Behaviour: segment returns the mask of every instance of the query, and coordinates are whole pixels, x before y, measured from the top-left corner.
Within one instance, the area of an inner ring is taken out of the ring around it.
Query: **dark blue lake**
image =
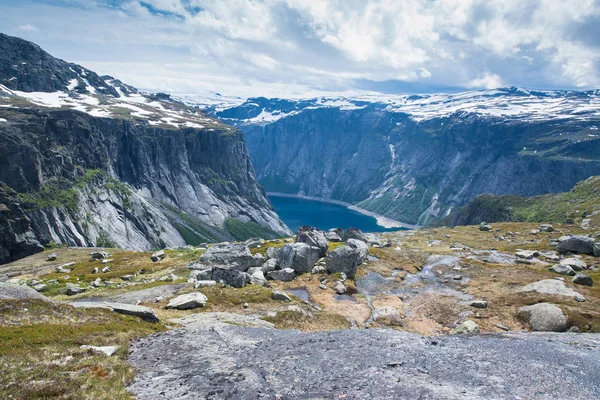
[[[279,216],[294,233],[300,227],[304,225],[312,226],[322,230],[327,230],[333,228],[339,228],[346,229],[352,227],[361,229],[364,232],[380,232],[396,230],[398,229],[387,229],[377,224],[376,218],[371,217],[349,209],[342,205],[298,198],[269,195],[269,198]]]

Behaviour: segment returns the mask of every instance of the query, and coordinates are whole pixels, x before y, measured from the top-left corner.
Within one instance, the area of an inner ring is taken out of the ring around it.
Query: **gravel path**
[[[139,399],[399,399],[583,399],[600,398],[600,335],[527,333],[462,336],[424,337],[412,333],[374,329],[306,333],[258,327],[238,326],[238,319],[225,324],[227,317],[213,318],[206,315],[187,319],[185,327],[150,336],[134,344],[129,359],[137,371],[137,377],[129,388]],[[252,323],[251,317],[245,317],[244,323]]]

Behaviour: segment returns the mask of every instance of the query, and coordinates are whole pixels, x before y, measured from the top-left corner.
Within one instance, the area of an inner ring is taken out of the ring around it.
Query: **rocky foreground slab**
[[[592,334],[521,333],[430,337],[388,329],[350,330],[311,333],[242,326],[238,320],[227,323],[226,316],[214,320],[205,315],[186,320],[186,327],[150,336],[134,344],[129,359],[138,373],[129,389],[139,399],[395,399],[583,399],[600,398],[600,336]]]

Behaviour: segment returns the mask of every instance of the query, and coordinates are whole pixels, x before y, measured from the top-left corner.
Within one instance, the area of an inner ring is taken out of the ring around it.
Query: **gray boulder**
[[[581,235],[570,235],[560,237],[558,241],[557,250],[562,253],[570,252],[584,254],[594,254],[594,247],[595,243],[593,239],[589,237]]]
[[[542,232],[553,232],[554,230],[553,226],[550,224],[542,224],[537,228]]]
[[[272,259],[277,258],[277,256],[281,248],[277,247],[270,247],[268,248],[267,249],[267,257],[268,259]]]
[[[472,307],[479,308],[483,309],[488,307],[488,305],[487,301],[481,300],[474,300],[476,301],[472,301],[470,304]]]
[[[265,244],[265,240],[262,238],[254,237],[256,238],[251,238],[247,240],[244,242],[246,246],[247,246],[250,248],[256,248],[260,247]]]
[[[51,254],[47,256],[47,261],[55,261],[57,259],[57,255],[54,253]]]
[[[261,267],[262,272],[265,274],[269,273],[268,272],[276,270],[278,267],[277,260],[274,258],[272,258],[266,261],[265,262]]]
[[[296,243],[304,243],[310,246],[319,248],[319,257],[324,257],[328,249],[329,244],[323,232],[313,227],[308,226],[304,226],[298,229],[296,239]]]
[[[576,273],[570,266],[562,264],[558,264],[551,267],[550,266],[549,271],[564,275],[574,276]]]
[[[587,264],[581,260],[577,258],[567,258],[560,261],[560,265],[565,265],[570,267],[575,271],[581,271],[585,269],[587,269]]]
[[[481,222],[481,224],[479,226],[479,230],[482,231],[490,231],[492,229],[491,225],[490,225],[485,222]]]
[[[85,288],[82,288],[78,285],[72,285],[68,287],[67,286],[66,294],[69,296],[71,296],[83,293],[84,291],[85,293]]]
[[[517,317],[529,323],[530,326],[533,331],[541,331],[562,332],[566,331],[568,327],[567,322],[567,318],[561,309],[555,305],[550,303],[540,303],[530,306],[520,307],[517,312]]]
[[[346,293],[347,289],[345,285],[344,285],[342,281],[337,281],[333,289],[335,290],[338,295],[341,295]]]
[[[239,270],[232,268],[214,267],[212,271],[212,280],[219,282],[232,287],[241,288],[245,286],[247,282],[246,274]]]
[[[348,245],[344,245],[328,253],[326,259],[326,265],[329,273],[345,273],[347,277],[353,279],[356,274],[357,267],[362,261],[361,250]]]
[[[156,323],[160,321],[159,320],[155,313],[151,308],[143,306],[127,304],[119,303],[106,303],[114,312],[125,315],[129,315],[138,317],[145,321],[150,322]]]
[[[256,285],[262,286],[266,285],[267,282],[262,270],[257,270],[259,271],[255,271],[251,276],[251,280],[250,283]]]
[[[535,292],[543,294],[571,297],[578,301],[584,301],[585,299],[581,294],[570,288],[565,285],[564,281],[560,280],[552,279],[546,279],[544,280],[538,281],[524,286],[517,291],[522,292]]]
[[[462,334],[477,333],[481,332],[479,327],[474,321],[470,320],[467,320],[461,323],[462,324],[457,325],[453,332],[455,334]]]
[[[189,275],[188,279],[196,281],[207,280],[211,280],[212,278],[212,268],[207,268],[209,269],[199,270],[192,270]]]
[[[346,242],[350,239],[356,239],[366,243],[367,242],[367,238],[366,237],[360,229],[356,228],[348,228],[343,234],[342,238],[344,242]]]
[[[105,259],[109,257],[109,254],[103,251],[98,251],[96,252],[91,252],[90,255],[93,260],[98,260]]]
[[[207,287],[211,287],[216,285],[217,283],[216,281],[212,280],[199,280],[194,283],[194,287],[195,289]]]
[[[593,286],[593,282],[592,278],[580,272],[575,275],[572,280],[573,283],[588,286]]]
[[[597,257],[600,257],[600,241],[599,243],[595,243],[593,249],[593,255]]]
[[[309,245],[305,243],[295,243],[291,244],[287,244],[282,247],[277,257],[277,263],[282,268],[290,268],[300,274],[310,272],[320,257],[321,249],[317,247]]]
[[[331,231],[324,234],[325,238],[330,242],[341,242],[342,240],[340,236],[335,232],[331,232]]]
[[[260,254],[253,255],[253,257],[255,262],[254,266],[258,267],[262,266],[267,259],[264,255]]]
[[[199,292],[192,293],[181,295],[171,299],[166,307],[168,309],[175,309],[184,310],[196,308],[200,307],[204,307],[207,303],[207,297],[203,294]]]
[[[246,271],[248,268],[256,266],[256,261],[247,246],[242,244],[221,244],[210,247],[199,259],[198,262],[202,264],[228,266],[240,271]]]
[[[357,262],[358,264],[359,265],[363,263],[367,258],[369,252],[367,244],[365,242],[355,239],[348,239],[347,241],[347,245],[359,251],[360,256]]]
[[[294,270],[290,268],[285,268],[281,270],[271,271],[267,273],[267,278],[273,280],[284,281],[288,282],[293,280],[294,279],[296,274]]]
[[[164,250],[159,250],[161,251],[156,252],[151,255],[151,259],[153,262],[157,262],[165,258],[166,254],[165,254]]]
[[[49,299],[39,293],[34,289],[27,286],[8,283],[0,282],[0,300],[13,299],[38,299],[47,301],[51,301]]]
[[[292,300],[290,296],[285,293],[281,291],[273,291],[272,295],[271,296],[272,299],[275,300],[287,302],[291,302]]]

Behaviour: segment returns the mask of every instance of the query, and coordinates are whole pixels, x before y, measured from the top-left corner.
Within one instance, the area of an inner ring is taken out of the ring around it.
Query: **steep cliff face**
[[[259,180],[267,191],[291,193],[346,201],[406,223],[422,225],[445,216],[454,208],[482,193],[532,195],[569,190],[576,182],[600,173],[600,105],[598,92],[574,92],[530,93],[513,88],[487,93],[430,98],[414,95],[386,102],[373,100],[317,100],[296,102],[293,108],[288,101],[273,99],[265,105],[265,99],[249,99],[245,104],[214,113],[240,127],[244,133]]]
[[[47,53],[31,55],[30,51],[43,52],[38,47],[14,38],[0,36],[0,48],[26,49],[23,63],[45,60],[43,66],[57,68],[56,76],[31,79],[20,85],[0,87],[0,264],[32,253],[51,243],[79,246],[115,246],[140,250],[205,242],[242,239],[252,236],[274,237],[290,234],[289,230],[279,219],[256,180],[241,131],[223,124],[198,111],[171,100],[165,95],[146,95],[109,77],[100,77],[80,67],[57,60],[49,62]],[[16,76],[0,76],[0,81],[16,82],[34,72],[14,73],[12,65],[20,65],[15,54],[0,61],[8,59],[12,66],[0,69]],[[65,69],[78,75],[62,77]],[[83,89],[75,90],[81,79]]]

